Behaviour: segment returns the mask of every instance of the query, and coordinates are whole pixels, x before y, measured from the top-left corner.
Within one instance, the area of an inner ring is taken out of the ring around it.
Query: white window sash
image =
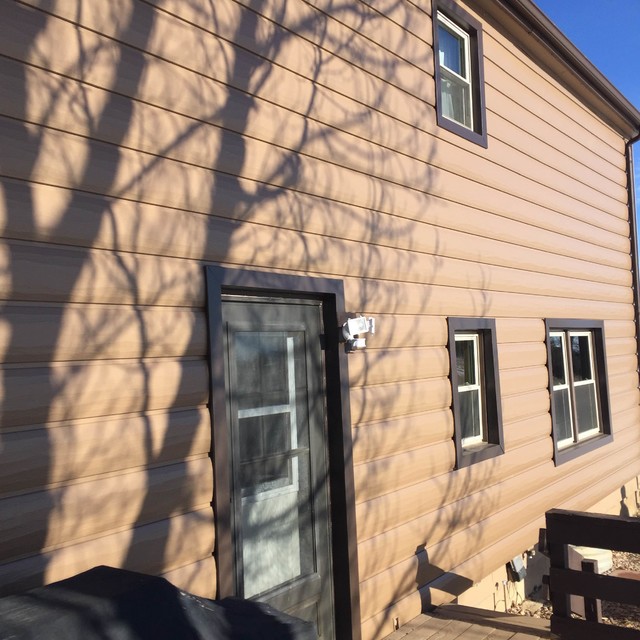
[[[464,67],[466,71],[466,76],[462,76],[453,70],[447,67],[444,63],[440,62],[440,57],[438,52],[437,62],[443,75],[450,80],[456,83],[462,84],[468,88],[468,102],[467,107],[469,111],[470,124],[469,129],[474,130],[474,123],[473,94],[471,64],[471,46],[470,35],[442,13],[438,12],[437,17],[438,22],[453,35],[461,39],[463,44],[464,56]],[[457,123],[466,126],[464,123]]]
[[[599,413],[599,405],[598,390],[595,377],[595,368],[593,344],[593,333],[589,331],[554,331],[549,333],[550,337],[561,337],[565,384],[553,385],[553,391],[569,389],[569,408],[572,431],[572,437],[556,441],[558,449],[562,449],[599,434],[602,432]],[[596,427],[580,433],[574,415],[578,409],[574,405],[576,400],[575,389],[582,386],[593,386],[596,405]],[[591,378],[580,381],[574,381],[572,366],[569,361],[568,350],[572,337],[587,337],[588,343]]]
[[[485,427],[483,414],[482,395],[482,391],[480,363],[479,335],[476,333],[457,333],[455,336],[455,342],[464,342],[462,341],[472,342],[473,346],[474,368],[474,374],[475,384],[458,385],[458,394],[474,391],[478,391],[477,397],[478,399],[478,411],[480,426],[480,434],[461,439],[462,446],[465,447],[481,443],[485,441]]]
[[[573,401],[569,381],[570,380],[569,376],[567,352],[567,334],[563,331],[559,331],[557,332],[550,332],[550,337],[559,337],[561,342],[562,350],[563,370],[565,383],[563,384],[553,385],[553,391],[568,390],[569,392],[568,396],[569,400],[568,404],[569,408],[569,417],[572,433],[571,437],[556,441],[559,449],[572,445],[576,441],[574,440],[573,411]]]

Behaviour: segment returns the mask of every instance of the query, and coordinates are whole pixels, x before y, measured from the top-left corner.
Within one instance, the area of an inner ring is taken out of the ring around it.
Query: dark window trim
[[[485,148],[488,147],[485,100],[483,60],[483,39],[481,23],[459,6],[450,0],[434,0],[432,7],[433,44],[434,58],[434,73],[436,89],[436,107],[437,125]],[[441,79],[440,66],[438,60],[439,40],[437,22],[437,14],[439,10],[469,34],[470,38],[470,45],[472,84],[474,108],[474,130],[471,130],[444,116],[441,107]]]
[[[611,424],[610,403],[608,388],[608,379],[606,363],[606,353],[604,329],[604,321],[595,320],[556,319],[545,319],[545,337],[547,353],[547,366],[549,382],[550,411],[552,420],[552,434],[554,449],[554,462],[556,466],[563,464],[609,443],[613,441]],[[595,363],[600,423],[602,428],[602,433],[568,447],[558,449],[557,442],[553,398],[553,376],[551,362],[551,350],[549,336],[550,331],[570,331],[573,330],[587,330],[592,332],[593,338],[594,359]]]
[[[504,445],[496,333],[496,324],[494,319],[486,318],[470,318],[448,317],[448,347],[450,362],[450,378],[452,393],[452,408],[454,420],[454,438],[456,454],[456,468],[461,468],[504,454]],[[455,333],[460,331],[478,332],[482,339],[482,366],[484,373],[483,383],[485,416],[487,433],[487,443],[477,447],[463,448],[460,424],[460,406],[457,382],[455,378],[456,364]]]
[[[339,348],[338,318],[346,317],[343,281],[334,279],[305,277],[212,266],[205,266],[207,297],[210,374],[210,407],[212,426],[212,455],[214,466],[214,504],[216,527],[217,598],[235,595],[230,502],[231,492],[229,434],[224,366],[222,299],[223,293],[244,293],[250,295],[300,296],[322,300],[325,341],[325,363],[331,508],[333,580],[334,584],[336,637],[357,640],[361,638],[355,500],[347,359],[344,349]]]

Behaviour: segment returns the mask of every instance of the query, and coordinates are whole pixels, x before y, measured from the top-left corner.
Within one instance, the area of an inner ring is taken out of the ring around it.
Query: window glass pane
[[[570,396],[569,389],[565,389],[553,390],[554,415],[555,419],[555,429],[556,437],[558,442],[569,439],[573,441],[570,404]]]
[[[456,362],[458,386],[474,385],[478,383],[476,377],[475,347],[475,343],[473,339],[456,339]]]
[[[553,379],[553,385],[562,385],[566,384],[566,375],[563,348],[563,335],[550,335],[551,360]]]
[[[462,425],[461,434],[463,440],[469,438],[480,436],[482,435],[480,408],[480,390],[476,389],[459,393],[460,412]]]
[[[463,77],[467,77],[467,72],[465,68],[465,41],[459,36],[450,31],[442,25],[438,25],[439,57],[439,63]]]
[[[576,335],[570,334],[571,354],[574,382],[578,382],[593,379],[591,368],[591,360],[589,335]]]
[[[595,383],[576,386],[575,389],[577,421],[579,434],[599,428],[596,396]]]
[[[446,117],[459,123],[468,128],[471,128],[470,87],[461,81],[444,76],[441,77],[441,96],[442,114]]]

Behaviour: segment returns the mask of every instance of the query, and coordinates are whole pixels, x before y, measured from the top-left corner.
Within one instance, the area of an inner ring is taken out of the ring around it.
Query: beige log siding
[[[416,615],[425,602],[444,602],[535,542],[544,511],[551,507],[587,508],[640,472],[639,404],[624,149],[624,140],[479,14],[484,30],[488,149],[481,148],[436,126],[430,1],[424,0],[350,1],[337,8],[330,0],[267,0],[258,9],[248,0],[69,1],[4,3],[0,17],[0,72],[5,90],[0,106],[0,294],[4,302],[0,328],[2,406],[0,416],[0,514],[0,586],[2,594],[65,577],[100,562],[163,575],[187,589],[213,597],[216,587],[212,480],[203,263],[343,278],[347,310],[375,314],[379,326],[366,351],[349,358],[363,639],[374,640]],[[556,468],[553,464],[544,324],[546,317],[605,319],[614,443]],[[450,316],[496,317],[506,455],[455,472],[446,320]],[[603,477],[591,485],[595,463]]]

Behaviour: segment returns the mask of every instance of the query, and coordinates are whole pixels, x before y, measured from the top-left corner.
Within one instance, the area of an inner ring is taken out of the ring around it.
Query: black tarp
[[[104,566],[100,566],[65,580],[19,594],[0,598],[0,640],[308,640],[318,640],[314,625],[279,612],[265,604],[234,598],[213,601],[181,591],[162,578]]]

